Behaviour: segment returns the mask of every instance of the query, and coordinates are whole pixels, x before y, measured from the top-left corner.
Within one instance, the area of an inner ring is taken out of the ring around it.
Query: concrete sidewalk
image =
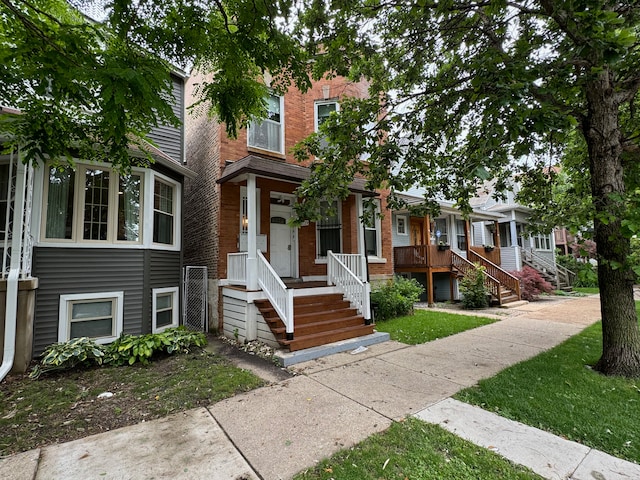
[[[349,447],[386,428],[394,421],[412,415],[443,426],[476,443],[492,449],[515,462],[524,464],[546,478],[599,479],[640,478],[640,466],[611,457],[450,399],[454,393],[513,364],[531,357],[560,343],[601,317],[598,297],[556,298],[495,312],[502,321],[422,345],[410,346],[391,341],[372,346],[360,354],[340,353],[294,366],[295,376],[200,409],[63,444],[50,446],[0,460],[0,478],[23,479],[106,479],[197,478],[238,480],[243,479],[285,479],[343,448]],[[540,450],[542,444],[551,446],[549,451]]]

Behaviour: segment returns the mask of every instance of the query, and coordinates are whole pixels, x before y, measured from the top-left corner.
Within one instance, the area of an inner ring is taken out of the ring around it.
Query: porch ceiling
[[[310,169],[302,166],[269,159],[254,155],[249,155],[241,159],[227,164],[224,169],[221,176],[216,183],[222,184],[231,181],[240,181],[244,180],[247,174],[254,174],[261,177],[277,179],[297,183],[310,177]],[[365,180],[357,178],[349,185],[350,192],[359,193],[365,196],[377,196],[378,194],[365,188]]]

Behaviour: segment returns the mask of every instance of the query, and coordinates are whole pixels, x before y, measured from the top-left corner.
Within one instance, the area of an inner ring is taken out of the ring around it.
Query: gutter
[[[11,252],[12,252],[10,270],[7,280],[5,315],[5,324],[4,349],[2,363],[0,366],[0,381],[2,381],[11,370],[15,357],[15,349],[17,322],[18,284],[20,270],[22,247],[22,236],[24,217],[24,197],[26,178],[26,166],[17,158],[16,184],[14,202],[14,213],[13,220]],[[19,235],[14,233],[19,231]],[[11,161],[13,161],[13,152],[12,157]]]

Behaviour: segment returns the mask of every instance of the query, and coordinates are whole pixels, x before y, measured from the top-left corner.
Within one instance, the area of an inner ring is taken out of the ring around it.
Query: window
[[[107,343],[113,341],[121,334],[123,326],[123,292],[107,292],[103,293],[60,295],[58,342],[64,342],[73,338],[84,337],[91,337],[98,343]]]
[[[266,99],[267,107],[267,117],[259,122],[255,120],[249,124],[248,131],[248,146],[279,153],[284,153],[283,144],[284,144],[283,111],[283,98],[272,94]]]
[[[58,167],[51,166],[49,170],[45,235],[46,239],[73,239],[73,233],[74,193],[75,181],[75,172],[70,166]]]
[[[153,320],[152,329],[153,333],[158,333],[165,329],[178,326],[178,287],[170,287],[168,288],[158,288],[152,290],[152,299]]]
[[[319,128],[323,123],[327,121],[332,112],[338,111],[338,106],[337,102],[333,101],[325,101],[321,102],[315,102],[315,131],[318,132]],[[320,144],[323,149],[328,145],[328,141],[324,138],[320,140]]]
[[[540,234],[538,234],[533,237],[534,239],[534,244],[536,249],[539,250],[551,250],[551,240],[550,235]]]
[[[436,244],[442,243],[449,244],[447,225],[446,219],[442,218],[436,218],[434,228],[432,235],[434,235]]]
[[[365,247],[367,256],[374,256],[381,257],[380,228],[380,220],[379,216],[380,212],[380,201],[376,199],[368,206],[364,203],[363,209],[370,208],[370,218],[365,221],[364,229],[365,241]]]
[[[339,209],[340,203],[336,200],[330,203],[325,201],[322,202],[322,210],[324,214],[324,219],[316,222],[317,236],[317,253],[318,257],[326,257],[329,250],[335,253],[341,253],[341,213]]]
[[[466,228],[466,221],[462,219],[456,219],[456,230],[457,244],[457,248],[462,251],[466,251],[467,247],[467,240],[465,232]]]
[[[153,243],[169,244],[170,245],[174,243],[174,186],[159,180],[154,180],[154,216]]]
[[[407,224],[407,217],[405,216],[396,216],[396,233],[399,235],[408,235]]]
[[[50,166],[47,177],[44,234],[44,240],[102,242],[110,243],[121,242],[141,243],[142,174],[136,173],[121,175],[107,168],[96,168],[79,165],[76,170],[68,166]]]

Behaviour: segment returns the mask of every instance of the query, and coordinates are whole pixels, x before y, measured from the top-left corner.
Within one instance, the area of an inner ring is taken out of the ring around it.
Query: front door
[[[410,237],[411,245],[424,245],[422,231],[423,233],[423,224],[422,220],[417,220],[411,219],[410,224]]]
[[[295,263],[297,251],[297,246],[295,240],[295,229],[288,226],[288,221],[292,214],[291,199],[277,195],[271,199],[270,216],[270,246],[269,246],[271,266],[280,277],[292,277],[296,275],[295,268]]]

